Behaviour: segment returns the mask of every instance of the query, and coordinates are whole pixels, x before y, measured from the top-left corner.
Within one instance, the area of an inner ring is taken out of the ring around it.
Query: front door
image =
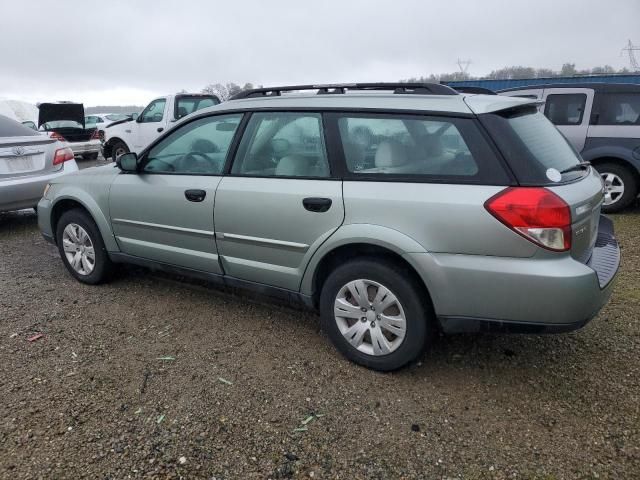
[[[544,90],[544,98],[545,102],[544,111],[545,116],[558,128],[579,153],[584,147],[589,126],[594,94],[593,89],[583,88],[551,88]]]
[[[140,172],[136,174],[120,173],[111,188],[109,199],[111,220],[115,236],[122,252],[133,256],[181,267],[218,274],[222,273],[219,263],[214,231],[214,207],[216,190],[220,182],[228,151],[243,114],[231,114],[202,118],[185,124],[160,141],[140,157]]]
[[[233,277],[292,290],[298,290],[304,270],[312,254],[343,222],[342,181],[331,177],[320,113],[299,113],[261,112],[252,114],[232,166],[231,174],[223,178],[216,193],[215,222],[217,243],[225,273]]]
[[[164,129],[167,122],[168,110],[167,102],[165,98],[159,98],[151,102],[143,111],[137,119],[136,132],[133,138],[133,151],[140,152],[161,134]]]

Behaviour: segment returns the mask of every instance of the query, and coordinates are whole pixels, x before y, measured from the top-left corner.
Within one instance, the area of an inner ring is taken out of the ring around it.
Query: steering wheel
[[[212,159],[204,153],[193,151],[185,154],[180,161],[180,170],[187,172],[200,173],[217,173],[221,171],[221,165],[219,161]]]

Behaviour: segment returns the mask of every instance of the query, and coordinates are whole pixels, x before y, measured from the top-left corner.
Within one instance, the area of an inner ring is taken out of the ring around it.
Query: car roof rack
[[[475,94],[479,94],[496,95],[498,94],[494,91],[484,87],[472,86],[455,86],[450,88],[452,88],[458,92],[462,93]]]
[[[261,88],[246,90],[233,95],[229,100],[235,100],[248,98],[281,96],[283,92],[311,90],[316,90],[318,95],[329,94],[343,94],[350,90],[369,91],[377,91],[392,90],[394,94],[446,95],[458,95],[457,91],[449,86],[436,83],[361,83],[339,84],[299,85]]]

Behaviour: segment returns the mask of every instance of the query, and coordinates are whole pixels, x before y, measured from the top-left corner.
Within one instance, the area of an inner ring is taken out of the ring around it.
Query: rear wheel
[[[410,273],[390,262],[369,258],[354,260],[340,266],[330,273],[322,289],[320,300],[320,310],[323,327],[338,350],[354,362],[379,371],[388,371],[398,369],[420,356],[429,340],[429,323],[432,317],[423,293],[411,278]]]
[[[636,178],[632,172],[627,168],[616,163],[602,163],[595,166],[603,180],[605,188],[604,201],[602,208],[603,213],[613,213],[618,212],[630,205],[636,198],[638,191],[638,187]]]
[[[63,262],[70,273],[81,282],[89,284],[97,284],[108,280],[114,271],[114,266],[109,257],[97,226],[93,220],[84,210],[74,209],[63,213],[56,227],[56,241]]]
[[[114,163],[117,159],[117,158],[124,154],[129,152],[129,150],[127,146],[124,142],[120,141],[116,141],[112,146],[112,160]]]

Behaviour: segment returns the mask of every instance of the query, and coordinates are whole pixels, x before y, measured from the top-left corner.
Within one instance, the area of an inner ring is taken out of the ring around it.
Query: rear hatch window
[[[479,116],[506,158],[521,185],[531,185],[540,186],[571,182],[583,177],[587,174],[588,168],[579,168],[578,164],[582,161],[580,156],[565,138],[546,117],[533,106],[527,106]]]

